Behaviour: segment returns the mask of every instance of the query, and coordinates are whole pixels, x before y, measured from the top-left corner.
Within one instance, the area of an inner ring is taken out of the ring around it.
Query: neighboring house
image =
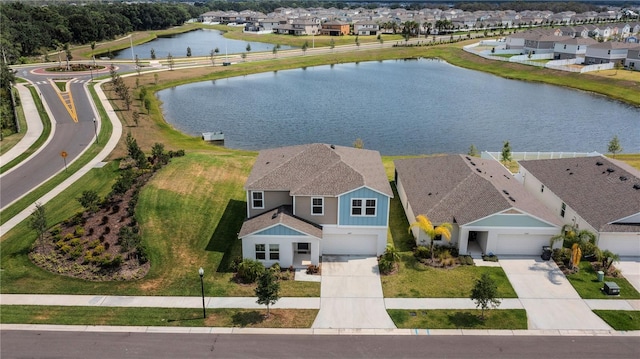
[[[440,223],[448,222],[453,225],[451,244],[457,247],[461,254],[482,252],[487,253],[515,255],[539,255],[543,246],[549,245],[551,237],[558,234],[562,224],[544,205],[527,192],[505,167],[496,161],[460,155],[441,156],[395,160],[397,192],[409,222],[413,222],[418,214],[426,215],[436,227]],[[422,231],[413,227],[413,232],[418,244],[428,244],[429,240]],[[447,241],[439,240],[436,244],[445,244]]]
[[[321,25],[320,33],[321,35],[336,36],[348,35],[350,31],[350,27],[348,23],[337,20],[333,21],[326,22]]]
[[[636,44],[619,42],[604,42],[588,46],[587,50],[585,54],[585,58],[584,65],[607,63],[616,63],[623,64],[627,56],[628,49],[638,46]]]
[[[279,34],[302,35],[314,35],[319,34],[320,26],[319,22],[312,20],[294,20],[289,24],[279,25],[274,27],[274,31]]]
[[[536,36],[531,36],[525,39],[523,50],[525,54],[543,54],[554,53],[554,47],[556,42],[571,39],[571,37],[567,36],[545,35],[538,35]]]
[[[597,44],[598,42],[591,38],[587,38],[577,37],[574,38],[563,40],[555,43],[554,48],[554,59],[564,60],[565,59],[573,59],[577,57],[584,57],[588,46]]]
[[[624,66],[628,69],[638,71],[640,71],[640,45],[636,46],[638,47],[630,48],[628,51],[627,56],[625,60]]]
[[[600,156],[591,157],[520,161],[520,178],[526,189],[541,201],[559,218],[565,223],[594,232],[598,238],[598,246],[602,249],[608,249],[621,256],[640,256],[640,171],[622,163]]]
[[[264,150],[260,152],[244,187],[247,194],[247,219],[243,224],[238,236],[242,241],[243,257],[261,260],[267,267],[277,262],[283,267],[313,264],[317,265],[321,256],[327,254],[352,255],[381,255],[386,248],[390,200],[393,194],[381,160],[380,154],[376,151],[323,144],[309,144]]]
[[[371,21],[362,21],[354,24],[354,34],[363,36],[372,35],[376,35],[380,32],[380,28],[378,24],[378,23]]]

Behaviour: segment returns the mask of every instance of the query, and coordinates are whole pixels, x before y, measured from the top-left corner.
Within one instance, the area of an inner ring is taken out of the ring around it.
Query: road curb
[[[457,329],[325,329],[303,328],[250,328],[228,327],[169,327],[147,326],[105,326],[71,325],[25,324],[0,324],[0,331],[55,331],[78,332],[103,332],[126,333],[159,333],[182,334],[216,334],[263,335],[267,334],[280,335],[326,335],[369,336],[377,335],[396,336],[508,336],[512,337],[519,336],[566,336],[570,337],[585,336],[628,337],[640,337],[640,331],[574,330],[479,330]]]

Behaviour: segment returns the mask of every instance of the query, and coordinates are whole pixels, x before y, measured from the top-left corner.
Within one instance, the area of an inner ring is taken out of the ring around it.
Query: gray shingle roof
[[[281,224],[303,233],[319,238],[322,238],[322,227],[299,218],[292,215],[290,206],[282,206],[262,214],[246,220],[243,224],[237,237],[242,238],[246,236],[276,225]]]
[[[312,195],[335,196],[365,186],[389,196],[393,196],[391,188],[383,166],[379,152],[370,150],[316,143],[312,144],[261,150],[245,185],[245,190],[259,190],[290,191],[291,196],[296,195],[308,196]]]
[[[640,225],[616,225],[611,223],[640,212],[640,189],[634,189],[635,184],[640,185],[640,171],[635,170],[628,166],[623,166],[603,156],[590,157],[519,161],[520,165],[543,183],[546,187],[560,198],[594,228],[599,231],[640,232]]]
[[[454,222],[463,225],[512,208],[524,212],[549,223],[559,226],[563,224],[541,203],[525,190],[523,186],[498,162],[459,155],[441,156],[398,160],[394,162],[400,180],[415,214],[425,214],[433,223]]]

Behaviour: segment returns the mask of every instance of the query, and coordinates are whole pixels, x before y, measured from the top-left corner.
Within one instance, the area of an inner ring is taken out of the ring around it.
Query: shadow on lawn
[[[474,328],[480,326],[484,324],[483,320],[477,315],[467,312],[458,312],[448,315],[449,321],[457,328]]]
[[[248,312],[238,312],[232,316],[232,323],[236,326],[245,327],[249,325],[261,323],[264,319],[264,315],[257,311],[250,311]]]
[[[242,255],[241,242],[237,236],[239,232],[246,214],[246,202],[232,199],[228,202],[224,212],[205,250],[224,253],[222,258],[217,268],[217,272],[231,272],[231,265],[234,258]]]

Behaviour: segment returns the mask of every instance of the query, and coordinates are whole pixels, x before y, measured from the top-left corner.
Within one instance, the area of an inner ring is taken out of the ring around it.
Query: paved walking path
[[[5,165],[19,156],[31,147],[35,143],[42,133],[44,129],[40,116],[30,91],[23,83],[18,83],[15,87],[17,88],[25,117],[27,128],[24,137],[8,151],[0,157],[0,166]]]

